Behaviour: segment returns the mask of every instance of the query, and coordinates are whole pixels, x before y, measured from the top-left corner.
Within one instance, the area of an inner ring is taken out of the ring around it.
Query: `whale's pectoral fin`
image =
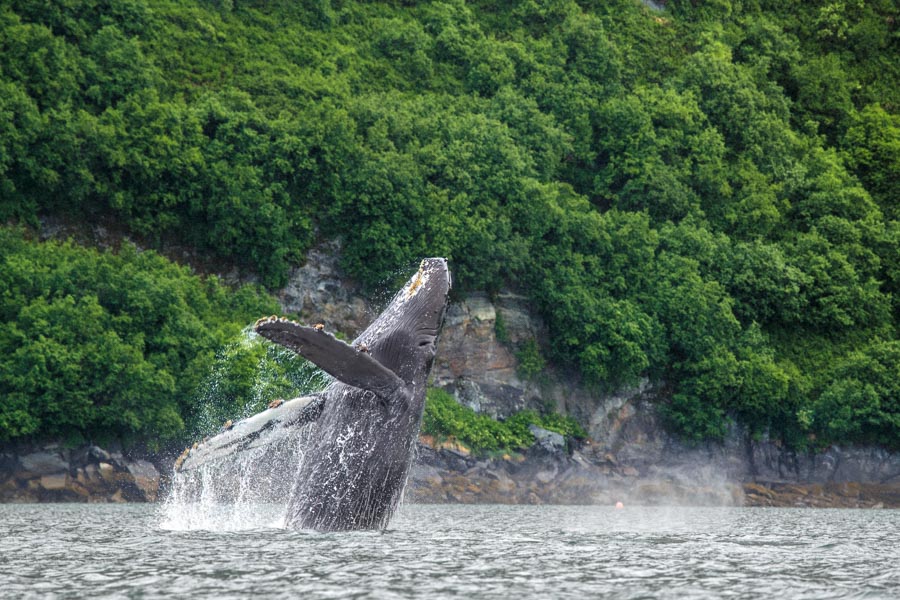
[[[270,408],[250,417],[229,425],[224,431],[187,449],[175,463],[175,471],[189,471],[210,463],[215,463],[242,453],[267,447],[277,447],[279,443],[288,439],[297,428],[316,421],[324,409],[325,397],[321,394],[311,395],[271,404]]]
[[[352,386],[371,391],[383,398],[391,398],[405,383],[393,371],[384,366],[365,352],[356,349],[319,328],[303,326],[291,321],[270,318],[259,320],[253,328],[257,333],[270,340],[293,350],[342,382]]]

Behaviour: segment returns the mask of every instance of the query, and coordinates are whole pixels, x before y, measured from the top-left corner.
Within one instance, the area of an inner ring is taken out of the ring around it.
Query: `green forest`
[[[721,439],[732,421],[801,449],[850,442],[900,448],[900,204],[897,200],[900,175],[900,13],[896,0],[668,0],[662,10],[636,0],[579,0],[353,2],[337,0],[4,0],[0,5],[0,235],[0,441],[33,437],[88,439],[111,435],[158,444],[196,431],[198,385],[245,325],[276,306],[263,289],[235,289],[129,245],[103,251],[42,238],[42,218],[111,223],[160,253],[174,242],[258,277],[264,287],[274,291],[318,240],[341,238],[344,270],[373,291],[424,255],[450,258],[457,291],[514,289],[528,295],[552,331],[539,351],[601,392],[648,378],[664,392],[663,412],[671,429],[688,440]],[[268,351],[250,348],[235,353],[246,371]],[[281,365],[279,389],[290,386],[290,365],[275,356],[266,364]],[[247,389],[235,375],[232,395]]]

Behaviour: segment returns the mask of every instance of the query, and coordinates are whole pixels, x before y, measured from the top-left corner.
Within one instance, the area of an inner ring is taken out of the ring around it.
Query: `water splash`
[[[249,448],[189,471],[173,473],[169,493],[160,508],[160,527],[173,530],[197,530],[236,531],[282,525],[290,493],[305,452],[305,448],[313,426],[282,428],[267,433],[268,437]],[[217,433],[226,419],[237,421],[259,412],[276,398],[299,396],[323,389],[333,379],[301,357],[260,337],[248,325],[237,339],[223,348],[217,355],[209,376],[200,388],[195,402],[199,409],[193,428],[197,439]]]
[[[239,530],[277,524],[330,529],[384,528],[396,509],[405,486],[424,399],[424,380],[412,387],[401,382],[414,378],[424,379],[430,364],[422,347],[431,344],[439,331],[449,280],[434,289],[444,294],[429,304],[431,276],[446,272],[445,260],[424,260],[416,273],[379,316],[353,343],[368,348],[357,351],[401,358],[390,367],[400,370],[391,376],[403,387],[402,401],[369,405],[378,401],[374,391],[368,391],[365,369],[351,394],[351,384],[332,381],[318,402],[298,397],[296,402],[309,400],[308,407],[337,403],[339,407],[317,412],[318,422],[299,427],[307,418],[281,418],[291,401],[236,423],[227,420],[220,434],[186,454],[164,507],[162,527],[177,529]],[[243,402],[244,415],[260,411],[261,390],[266,390],[265,381],[256,380],[244,393],[251,399]],[[410,316],[427,318],[406,336],[382,335],[397,328],[398,320]],[[230,348],[246,368],[246,352],[254,352],[249,331],[244,339]],[[281,506],[277,519],[259,516],[261,503]],[[328,336],[325,340],[344,353],[348,347]],[[266,367],[260,360],[255,372],[265,378]],[[212,378],[213,386],[220,387],[221,373]],[[216,402],[206,402],[207,409],[218,409]],[[289,500],[291,515],[285,515]]]
[[[231,455],[221,461],[209,463],[186,472],[174,472],[169,494],[161,506],[160,525],[163,529],[186,530],[239,531],[251,529],[283,526],[287,502],[296,479],[296,474],[302,463],[313,426],[307,426],[291,430],[288,434],[279,431],[278,438],[263,446],[251,448]]]
[[[199,387],[192,404],[199,408],[193,420],[193,437],[199,439],[216,432],[226,420],[236,421],[260,412],[275,398],[291,398],[319,391],[326,387],[333,379],[308,361],[290,350],[269,342],[254,332],[251,325],[247,325],[237,338],[217,352],[215,361],[205,381]]]

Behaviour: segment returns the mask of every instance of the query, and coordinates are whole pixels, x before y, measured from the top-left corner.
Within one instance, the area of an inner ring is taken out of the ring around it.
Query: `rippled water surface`
[[[156,505],[0,505],[0,598],[139,598],[172,597],[211,598],[592,598],[715,597],[742,598],[900,598],[900,511],[777,509],[647,508],[484,506],[405,506],[385,533],[366,532],[331,534],[288,531],[277,527],[279,510],[271,506],[243,507],[247,518],[235,520],[233,509],[222,523],[245,523],[248,528],[228,526],[230,530],[179,530],[180,524]]]

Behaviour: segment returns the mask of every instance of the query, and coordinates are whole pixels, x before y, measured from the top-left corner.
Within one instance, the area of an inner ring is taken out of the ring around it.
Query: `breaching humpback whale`
[[[385,528],[393,514],[403,493],[423,413],[427,378],[434,358],[436,341],[442,324],[452,280],[445,258],[431,258],[423,260],[419,269],[373,323],[349,345],[326,332],[322,326],[307,327],[280,317],[261,318],[253,327],[259,335],[295,351],[335,378],[320,394],[284,403],[230,426],[228,430],[191,450],[175,468],[189,470],[211,460],[218,460],[277,436],[278,432],[315,421],[289,497],[285,526],[325,531]]]

